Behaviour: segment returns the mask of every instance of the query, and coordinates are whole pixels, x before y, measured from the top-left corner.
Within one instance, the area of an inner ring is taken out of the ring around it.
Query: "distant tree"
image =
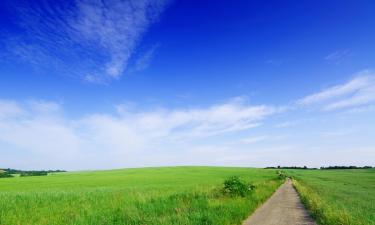
[[[321,167],[319,168],[323,170],[336,169],[369,169],[374,167],[368,166],[361,167],[353,166],[329,166],[327,167]]]
[[[23,172],[19,175],[22,177],[29,176],[44,176],[48,175],[48,172],[46,171],[25,171],[27,172]]]
[[[30,176],[45,176],[49,174],[47,173],[54,173],[63,172],[67,172],[63,170],[50,170],[44,171],[46,170],[34,171],[28,171],[13,169],[8,168],[6,169],[0,169],[0,177],[12,177],[11,173],[12,174],[20,174],[21,177]]]
[[[318,168],[309,168],[306,166],[301,167],[295,166],[280,166],[280,165],[276,167],[266,167],[266,169],[277,169],[275,168],[280,169],[307,169],[314,170]]]
[[[4,170],[0,170],[0,178],[3,178],[12,177],[12,175],[8,173],[8,172]]]

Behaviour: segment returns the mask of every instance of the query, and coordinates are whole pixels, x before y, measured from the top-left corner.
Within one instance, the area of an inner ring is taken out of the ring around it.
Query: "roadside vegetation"
[[[239,224],[277,189],[283,181],[274,170],[241,168],[201,167],[168,167],[164,168],[150,168],[103,171],[57,173],[52,176],[32,177],[17,177],[9,179],[0,179],[0,225],[22,224],[35,225],[50,225],[71,224],[78,225],[127,224],[138,225],[145,224],[150,225],[187,224]]]
[[[292,176],[294,185],[299,193],[303,202],[320,225],[375,225],[375,169],[349,169],[347,168],[338,170],[331,168],[322,170],[284,170],[288,176]]]
[[[251,184],[252,183],[247,183],[236,176],[233,176],[224,181],[224,185],[222,189],[222,193],[229,196],[234,197],[240,196],[241,197],[245,197],[248,195],[255,189],[255,185]]]

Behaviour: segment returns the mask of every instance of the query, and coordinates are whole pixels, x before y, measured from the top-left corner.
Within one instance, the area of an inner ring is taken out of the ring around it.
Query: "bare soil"
[[[292,181],[288,179],[273,195],[246,220],[243,223],[243,225],[317,225],[314,221],[310,216],[308,212],[302,204],[298,194],[292,185]]]

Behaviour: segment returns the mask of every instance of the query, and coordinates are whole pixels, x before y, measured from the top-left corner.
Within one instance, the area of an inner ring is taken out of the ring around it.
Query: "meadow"
[[[244,168],[207,167],[166,167],[162,168],[150,168],[58,173],[40,177],[17,177],[0,179],[0,225],[59,225],[63,224],[80,225],[127,224],[131,225],[152,224],[239,224],[244,219],[272,194],[283,181],[277,178],[276,170],[271,170]],[[224,180],[231,176],[237,176],[254,184],[256,188],[247,197],[232,197],[221,194],[220,190]]]
[[[284,172],[295,179],[294,184],[300,195],[302,200],[320,225],[375,225],[375,169],[359,169],[351,170],[284,170]]]

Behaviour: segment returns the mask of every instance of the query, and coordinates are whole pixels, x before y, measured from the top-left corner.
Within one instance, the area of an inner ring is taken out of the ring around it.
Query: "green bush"
[[[224,181],[223,193],[229,195],[233,197],[239,196],[244,197],[250,193],[255,187],[254,185],[245,183],[245,182],[238,177],[236,176],[234,176],[229,178]]]
[[[277,171],[278,178],[281,180],[285,180],[287,177],[288,176],[284,173],[282,172],[284,171]]]
[[[4,178],[13,177],[12,175],[2,170],[0,172],[0,178]]]

